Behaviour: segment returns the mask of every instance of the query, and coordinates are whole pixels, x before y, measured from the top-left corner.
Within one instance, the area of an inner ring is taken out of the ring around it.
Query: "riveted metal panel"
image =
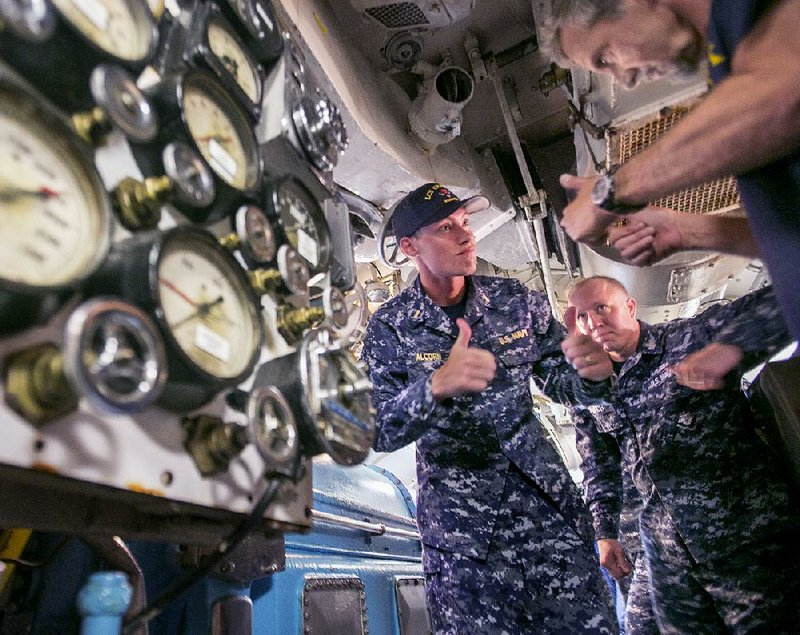
[[[432,633],[432,629],[428,612],[423,577],[413,577],[411,578],[397,578],[395,586],[398,618],[400,629],[400,635],[428,635]]]
[[[308,635],[368,635],[368,628],[366,610],[366,595],[363,582],[358,577],[315,577],[306,579],[303,592],[303,634]]]

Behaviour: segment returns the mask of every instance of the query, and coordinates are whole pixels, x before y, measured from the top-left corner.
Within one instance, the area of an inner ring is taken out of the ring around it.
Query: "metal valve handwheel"
[[[405,265],[409,262],[409,258],[401,251],[400,246],[393,233],[391,226],[391,218],[394,211],[393,209],[384,216],[378,231],[376,240],[378,249],[378,255],[381,262],[389,268],[398,269]]]

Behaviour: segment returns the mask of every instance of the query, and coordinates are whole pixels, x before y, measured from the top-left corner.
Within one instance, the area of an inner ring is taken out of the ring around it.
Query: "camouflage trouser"
[[[439,635],[506,634],[510,635],[602,633],[609,635],[616,632],[608,590],[602,578],[592,546],[579,536],[526,478],[512,469],[506,488],[493,542],[486,561],[426,547],[424,557],[428,604],[435,633]]]
[[[655,613],[661,632],[667,635],[733,633],[762,633],[772,635],[796,635],[800,630],[800,539],[791,531],[754,543],[750,543],[719,559],[701,563],[693,562],[683,547],[685,558],[663,558],[650,556],[648,560]],[[670,545],[670,556],[674,555],[674,545]]]
[[[654,615],[650,593],[649,575],[647,569],[645,555],[640,553],[635,559],[633,573],[630,578],[626,578],[620,586],[626,596],[624,630],[624,635],[658,635],[659,631]]]

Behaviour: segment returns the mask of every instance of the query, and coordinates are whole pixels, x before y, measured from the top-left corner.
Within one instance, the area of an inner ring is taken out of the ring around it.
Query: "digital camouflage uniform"
[[[659,633],[653,612],[649,588],[649,576],[639,534],[639,514],[644,504],[628,470],[622,465],[619,447],[615,438],[610,434],[601,432],[592,413],[596,413],[601,422],[613,418],[613,411],[607,403],[587,406],[579,406],[570,410],[576,431],[576,445],[582,460],[584,498],[588,505],[592,518],[596,539],[612,538],[620,541],[633,568],[633,573],[619,581],[619,588],[625,598],[624,635],[655,635]]]
[[[734,372],[723,390],[697,391],[678,385],[669,368],[713,341],[737,345],[745,352],[741,369],[750,368],[790,342],[771,288],[765,288],[724,305],[713,306],[699,316],[653,326],[642,323],[637,352],[624,362],[607,398],[615,411],[597,410],[593,413],[599,430],[616,438],[619,453],[609,444],[594,444],[591,453],[598,472],[614,470],[621,458],[645,502],[640,521],[641,537],[648,563],[655,615],[663,633],[797,633],[800,622],[800,559],[797,532],[800,516],[784,479],[778,474],[767,448],[754,433],[747,402],[739,387],[741,372]],[[613,503],[606,518],[595,516],[601,532],[612,531],[616,522]],[[607,499],[612,500],[618,485],[608,482]]]
[[[432,395],[431,374],[444,363],[457,337],[457,325],[420,289],[419,281],[382,306],[371,319],[365,335],[363,353],[373,382],[378,428],[375,449],[388,452],[417,441],[418,522],[423,544],[427,596],[436,633],[612,633],[613,619],[608,594],[594,553],[590,519],[584,504],[566,468],[533,413],[528,380],[533,376],[545,393],[564,401],[577,390],[588,389],[564,360],[560,350],[563,328],[552,317],[546,298],[511,279],[468,276],[468,298],[464,317],[473,330],[470,345],[492,351],[497,361],[497,373],[487,390],[438,402]]]

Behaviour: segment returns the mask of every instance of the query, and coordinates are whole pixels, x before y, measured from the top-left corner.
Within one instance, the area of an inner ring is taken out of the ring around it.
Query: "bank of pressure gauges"
[[[320,90],[313,93],[302,94],[294,102],[291,113],[294,127],[304,151],[311,162],[319,171],[330,172],[337,164],[339,155],[346,149],[348,142],[346,131],[341,115],[337,107]]]
[[[256,120],[260,111],[264,78],[264,71],[216,5],[208,2],[200,4],[193,15],[192,24],[192,31],[189,35],[189,60],[211,69]]]
[[[88,286],[90,292],[114,293],[141,307],[154,318],[164,337],[169,369],[169,379],[159,402],[167,408],[180,411],[190,410],[204,404],[222,389],[236,385],[250,375],[260,353],[264,332],[259,303],[241,266],[212,234],[194,226],[180,226],[164,232],[144,233],[114,245],[105,263],[91,279]]]
[[[215,195],[213,205],[204,209],[194,208],[188,213],[193,221],[210,222],[228,215],[236,205],[260,192],[262,177],[262,160],[250,117],[213,74],[207,71],[193,69],[167,80],[157,88],[153,98],[157,106],[162,124],[160,134],[164,146],[176,142],[182,142],[198,153],[213,175]],[[151,144],[143,146],[132,146],[140,167],[147,176],[161,176],[169,166],[161,150],[155,151]],[[180,159],[184,155],[172,155]],[[173,173],[181,174],[180,168]]]
[[[284,44],[282,32],[270,0],[221,0],[221,7],[231,20],[253,52],[257,61],[267,67],[276,61],[282,53]]]
[[[157,31],[153,16],[146,0],[51,0],[47,2],[32,0],[15,2],[8,0],[0,3],[3,18],[10,25],[2,35],[0,49],[4,58],[55,103],[71,111],[84,110],[92,106],[88,80],[90,70],[100,63],[114,63],[135,71],[141,70],[156,51],[157,43]]]
[[[0,80],[0,209],[3,221],[0,225],[0,335],[6,335],[47,317],[48,310],[59,305],[54,299],[64,295],[95,270],[108,251],[111,239],[112,211],[107,195],[88,148],[65,121],[45,107],[35,98],[8,82]]]
[[[277,316],[277,329],[288,343],[294,343],[300,340],[303,335],[308,329],[325,321],[335,329],[343,329],[346,325],[349,317],[347,304],[343,295],[336,287],[327,287],[311,306],[307,307],[293,308],[287,305],[279,306]]]
[[[254,386],[274,385],[286,398],[298,423],[304,452],[309,456],[326,452],[339,464],[352,465],[363,461],[371,447],[375,432],[375,423],[372,402],[372,385],[350,352],[334,339],[332,332],[325,328],[308,332],[297,350],[292,354],[271,360],[262,365],[257,372]]]
[[[298,180],[292,177],[286,177],[269,185],[266,198],[267,210],[281,227],[288,243],[309,263],[312,274],[324,272],[329,268],[331,256],[331,233],[322,208],[312,193]]]
[[[167,365],[161,336],[152,320],[140,309],[117,299],[95,298],[84,303],[74,310],[66,323],[63,350],[48,342],[9,355],[4,368],[5,400],[12,408],[32,423],[38,425],[49,422],[74,410],[80,397],[85,397],[93,407],[103,412],[120,413],[139,412],[151,404],[160,394],[166,381]]]
[[[145,143],[153,140],[158,132],[158,123],[155,111],[150,102],[138,88],[133,77],[122,67],[109,64],[101,64],[94,68],[89,79],[90,90],[96,106],[88,111],[72,114],[73,124],[80,135],[87,141],[95,145],[103,145],[108,134],[115,127],[134,142]]]

